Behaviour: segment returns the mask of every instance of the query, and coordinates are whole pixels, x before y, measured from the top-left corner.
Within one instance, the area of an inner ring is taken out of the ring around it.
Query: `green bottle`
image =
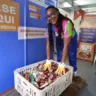
[[[34,83],[35,81],[34,75],[32,73],[30,76],[31,83]]]

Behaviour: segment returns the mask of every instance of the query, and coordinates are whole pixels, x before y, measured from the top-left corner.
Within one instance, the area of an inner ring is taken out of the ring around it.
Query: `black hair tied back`
[[[62,32],[64,32],[63,27],[62,29],[62,24],[63,20],[67,20],[71,22],[72,25],[74,25],[72,21],[68,18],[62,15],[62,13],[61,15],[59,11],[56,7],[52,6],[50,6],[46,8],[46,11],[51,8],[52,8],[58,11],[59,13],[59,14],[56,26],[58,29],[58,34],[59,32],[57,39],[58,42],[60,46],[62,45],[63,41],[62,37],[61,39]],[[48,30],[49,36],[50,46],[52,50],[54,47],[54,45],[52,33],[53,29],[52,31],[52,24],[50,23],[48,23]]]

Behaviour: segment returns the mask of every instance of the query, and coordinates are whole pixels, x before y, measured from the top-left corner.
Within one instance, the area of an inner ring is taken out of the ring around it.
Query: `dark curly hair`
[[[59,45],[61,45],[63,40],[62,41],[61,34],[63,31],[64,31],[62,27],[62,22],[63,20],[67,20],[71,22],[72,24],[73,25],[74,25],[72,21],[68,18],[62,15],[62,13],[61,15],[59,11],[56,7],[52,6],[50,6],[46,8],[46,11],[51,8],[52,8],[59,12],[58,20],[57,21],[56,25],[58,29],[58,37],[57,37]],[[54,47],[53,44],[55,43],[53,41],[52,30],[53,32],[52,28],[52,24],[49,22],[47,26],[48,27],[48,31],[50,44],[51,49],[55,48]]]

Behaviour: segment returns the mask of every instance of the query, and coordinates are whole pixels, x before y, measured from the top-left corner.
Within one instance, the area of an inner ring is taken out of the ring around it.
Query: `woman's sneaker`
[[[76,70],[73,74],[74,77],[80,76],[77,72]]]

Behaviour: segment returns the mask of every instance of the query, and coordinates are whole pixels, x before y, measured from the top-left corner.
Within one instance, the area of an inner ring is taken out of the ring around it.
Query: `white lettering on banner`
[[[18,30],[18,39],[30,39],[41,38],[45,38],[46,36],[46,28],[42,28],[30,27],[19,27]]]
[[[18,3],[13,1],[14,0],[8,0],[6,3],[6,0],[1,0],[0,3],[0,32],[5,31],[9,31],[7,32],[13,31],[11,32],[18,31],[18,27],[20,26],[20,21],[19,12],[20,14],[19,9],[19,4]]]
[[[10,30],[16,30],[16,26],[11,26],[5,25],[1,25],[0,28],[2,31],[3,29]]]
[[[2,6],[1,9],[2,7],[1,11],[5,13],[16,14],[16,8],[13,6],[9,6],[5,4],[0,5]]]
[[[6,4],[2,4],[2,12],[8,13],[9,12],[8,7]]]
[[[15,14],[16,14],[16,8],[12,6],[10,6],[10,13]]]
[[[12,6],[9,6],[5,4],[2,4],[1,7],[0,11],[5,13],[12,14],[16,14],[16,8]],[[14,24],[14,18],[15,20],[14,16],[10,16],[2,14],[2,16],[0,13],[0,22],[10,24],[10,23]]]
[[[10,23],[14,24],[14,17],[13,16],[9,16],[5,15],[4,16],[0,14],[0,22],[3,22],[9,24]]]

